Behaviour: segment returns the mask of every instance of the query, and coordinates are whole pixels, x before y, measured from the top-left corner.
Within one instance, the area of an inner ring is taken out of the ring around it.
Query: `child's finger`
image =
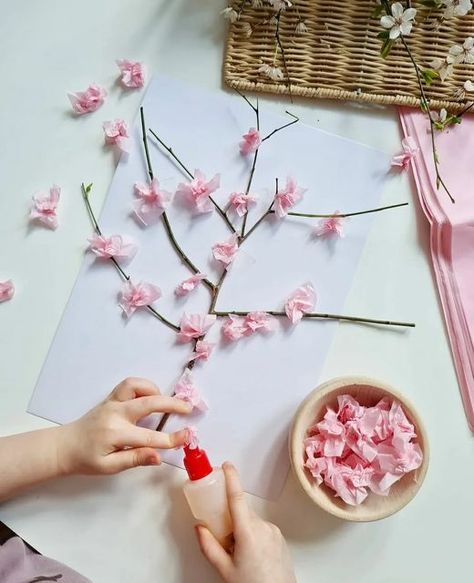
[[[127,416],[134,422],[143,417],[152,413],[161,412],[183,414],[189,414],[193,408],[190,405],[179,399],[167,396],[157,395],[152,396],[146,396],[137,398],[129,401],[124,404],[126,408]]]
[[[118,385],[115,388],[112,392],[109,398],[112,400],[125,401],[143,396],[160,395],[160,392],[157,386],[152,382],[147,379],[135,377],[130,377],[125,379]]]
[[[226,489],[229,508],[235,532],[247,528],[250,522],[252,515],[252,513],[248,506],[240,481],[238,473],[235,467],[227,461],[222,465],[226,483]]]
[[[223,580],[228,580],[233,566],[232,560],[211,532],[205,527],[201,525],[197,525],[195,528],[199,544],[201,551],[208,561],[216,568]]]
[[[128,449],[110,454],[104,458],[104,469],[106,473],[113,474],[135,467],[142,466],[158,465],[161,463],[159,454],[153,448],[142,447],[144,448]]]
[[[171,433],[158,432],[153,430],[135,426],[130,426],[130,429],[121,432],[120,440],[115,444],[119,447],[132,447],[134,448],[147,447],[159,449],[170,449],[182,446],[186,442],[188,435],[186,429]]]

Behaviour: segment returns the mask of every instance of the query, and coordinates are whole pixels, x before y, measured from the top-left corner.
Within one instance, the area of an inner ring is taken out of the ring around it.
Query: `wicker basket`
[[[281,94],[290,94],[304,97],[338,99],[418,107],[420,98],[415,70],[403,46],[398,43],[385,61],[380,55],[381,40],[376,37],[382,29],[378,19],[370,18],[375,5],[375,0],[299,0],[297,6],[281,14],[279,31],[285,54],[290,82],[273,82],[259,75],[258,69],[263,63],[275,64],[284,69],[281,52],[276,50],[275,27],[268,23],[272,8],[252,8],[247,5],[238,21],[230,25],[224,64],[224,80],[228,85],[241,91],[257,91]],[[462,44],[468,36],[474,36],[474,10],[464,17],[456,17],[446,21],[437,30],[433,29],[440,15],[414,3],[418,10],[416,24],[407,40],[417,63],[426,68],[435,57],[444,59],[453,44]],[[445,108],[453,112],[462,110],[466,103],[457,96],[466,79],[474,80],[474,64],[455,65],[453,75],[444,82],[437,80],[425,91],[433,109]],[[302,35],[294,34],[299,13],[309,31]],[[247,37],[248,23],[252,28],[252,35]]]

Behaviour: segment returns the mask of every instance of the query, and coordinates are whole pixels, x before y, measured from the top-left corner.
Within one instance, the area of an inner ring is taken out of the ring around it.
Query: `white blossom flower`
[[[282,71],[279,67],[273,66],[266,64],[264,64],[259,67],[258,72],[270,79],[274,81],[279,81],[285,79]]]
[[[244,35],[248,38],[252,35],[253,31],[252,27],[249,22],[243,22],[242,25],[242,31]]]
[[[470,64],[474,63],[474,37],[469,37],[464,41],[463,45],[454,45],[449,49],[449,53],[446,58],[447,62],[451,64],[470,63]]]
[[[472,0],[442,0],[442,4],[446,7],[444,13],[444,18],[448,19],[457,16],[463,16],[467,14],[472,8]]]
[[[255,8],[261,8],[263,5],[263,0],[252,0],[252,7]]]
[[[238,12],[233,8],[230,6],[221,11],[221,13],[225,19],[229,20],[231,23],[235,23],[239,18],[240,17]]]
[[[444,125],[447,119],[447,111],[445,108],[441,108],[440,112],[432,112],[432,119],[437,122],[441,124],[439,125]]]
[[[445,81],[452,74],[453,70],[453,64],[448,63],[446,59],[436,58],[431,61],[430,66],[439,74],[441,81]]]
[[[299,20],[296,26],[295,30],[296,34],[305,34],[308,30],[308,29],[304,21],[303,20]]]
[[[474,82],[470,80],[466,80],[468,81],[465,81],[464,86],[465,91],[469,93],[474,92]]]
[[[268,2],[273,8],[276,11],[284,10],[292,6],[292,3],[288,0],[268,0]]]
[[[417,11],[413,8],[409,8],[405,10],[400,2],[395,2],[391,7],[392,15],[385,15],[381,17],[380,22],[383,27],[390,30],[389,35],[390,39],[394,40],[402,36],[410,34]]]

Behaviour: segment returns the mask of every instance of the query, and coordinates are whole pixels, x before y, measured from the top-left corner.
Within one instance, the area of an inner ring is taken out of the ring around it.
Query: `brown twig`
[[[291,81],[287,64],[285,53],[283,46],[281,42],[279,31],[280,27],[281,9],[276,16],[276,23],[275,38],[281,53],[285,72],[287,79],[288,90],[291,103],[293,103],[293,99],[291,87]]]
[[[311,218],[346,218],[361,215],[379,212],[386,210],[407,206],[409,205],[408,201],[403,203],[400,203],[376,208],[367,210],[345,213],[319,214],[308,213],[290,212],[286,213],[291,216]],[[266,212],[274,213],[275,211],[271,210]]]

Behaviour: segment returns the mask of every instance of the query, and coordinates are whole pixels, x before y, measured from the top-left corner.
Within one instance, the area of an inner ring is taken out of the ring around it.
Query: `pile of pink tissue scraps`
[[[323,483],[333,490],[346,504],[357,505],[363,502],[370,491],[379,495],[388,495],[391,486],[405,475],[421,466],[423,455],[419,445],[414,441],[416,437],[414,425],[408,420],[400,403],[384,398],[372,407],[361,406],[351,395],[338,396],[338,407],[337,411],[328,407],[323,419],[310,429],[304,443],[307,458],[304,464],[319,485]]]

